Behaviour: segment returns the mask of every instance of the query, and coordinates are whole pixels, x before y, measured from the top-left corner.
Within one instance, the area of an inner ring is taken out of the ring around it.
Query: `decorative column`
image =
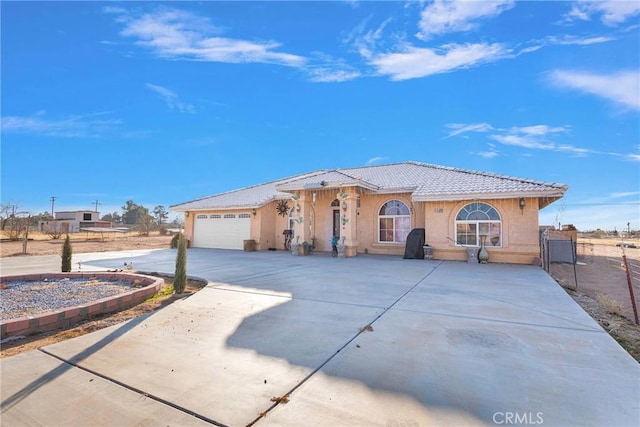
[[[345,257],[352,257],[357,255],[357,248],[358,244],[357,239],[357,194],[355,188],[346,189],[341,189],[336,198],[340,201],[340,214],[341,238],[338,247],[340,257],[340,242],[343,245]]]
[[[311,202],[311,197],[302,192],[298,191],[292,196],[293,205],[292,209],[294,213],[295,222],[294,227],[294,234],[295,236],[291,245],[292,250],[291,251],[295,256],[303,253],[304,241],[309,245],[311,244],[310,217],[312,213]]]

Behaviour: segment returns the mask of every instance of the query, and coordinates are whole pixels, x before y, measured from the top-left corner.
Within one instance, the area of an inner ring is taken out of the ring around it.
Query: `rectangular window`
[[[92,219],[92,214],[90,213],[83,213],[83,221],[91,221]]]
[[[207,219],[207,215],[199,215],[198,214],[197,219]]]
[[[488,223],[488,228],[486,246],[502,246],[501,237],[501,223]]]
[[[226,214],[225,213],[224,218],[234,218],[237,216],[234,214]]]
[[[401,243],[405,243],[408,235],[410,231],[410,217],[395,217],[395,242]]]
[[[213,214],[208,217],[212,219],[218,219],[222,217],[218,214]]]
[[[394,242],[393,218],[380,218],[380,237],[379,235],[380,242]]]
[[[246,214],[247,213],[243,214],[239,214],[239,216],[237,217],[242,218],[250,218],[250,214]]]
[[[457,223],[456,238],[457,244],[462,245],[467,245],[476,246],[480,243],[477,240],[476,225],[474,222],[473,224]]]

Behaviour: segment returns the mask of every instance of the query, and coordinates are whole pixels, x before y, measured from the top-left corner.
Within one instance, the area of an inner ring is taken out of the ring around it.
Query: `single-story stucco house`
[[[415,162],[329,170],[320,170],[169,206],[171,211],[185,213],[185,235],[192,247],[238,249],[246,248],[246,240],[253,240],[257,250],[284,250],[287,234],[292,234],[294,243],[313,245],[316,251],[330,251],[333,235],[344,245],[345,255],[349,257],[362,253],[403,255],[408,234],[415,228],[425,228],[425,242],[432,247],[435,260],[467,260],[466,246],[479,246],[481,239],[485,239],[491,262],[530,264],[539,256],[538,214],[540,209],[561,198],[568,187],[564,185]]]

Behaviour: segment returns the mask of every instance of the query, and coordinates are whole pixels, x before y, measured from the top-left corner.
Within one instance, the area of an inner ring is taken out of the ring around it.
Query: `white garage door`
[[[245,240],[250,238],[250,215],[246,213],[228,213],[226,214],[200,214],[196,215],[194,227],[194,241],[192,246],[196,247],[207,248],[234,249],[243,249],[243,244]]]

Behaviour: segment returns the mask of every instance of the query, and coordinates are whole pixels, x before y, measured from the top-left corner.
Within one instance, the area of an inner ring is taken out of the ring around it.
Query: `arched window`
[[[501,219],[497,210],[488,204],[479,202],[476,202],[465,205],[459,212],[456,217],[456,240],[458,245],[480,246],[480,235],[486,235],[486,245],[495,247],[502,246],[502,235]]]
[[[398,200],[390,200],[383,205],[379,212],[379,242],[390,243],[405,243],[407,236],[410,232],[411,222],[410,210],[404,203]]]
[[[340,202],[337,198],[335,199],[331,202],[331,207],[340,207]]]

